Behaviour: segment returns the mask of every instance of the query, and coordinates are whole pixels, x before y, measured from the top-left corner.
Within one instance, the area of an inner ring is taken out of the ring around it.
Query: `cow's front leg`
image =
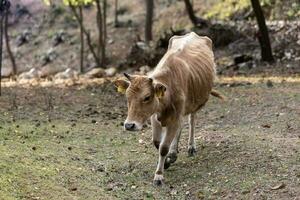
[[[180,138],[182,130],[182,127],[181,127],[179,128],[178,128],[177,132],[171,144],[170,149],[168,154],[164,165],[164,169],[168,169],[172,163],[174,163],[177,159],[177,153],[179,152],[178,149],[178,145]]]
[[[162,128],[161,124],[157,118],[157,114],[155,114],[151,116],[152,135],[152,139],[154,146],[158,149],[159,149],[160,143],[161,142]]]
[[[164,181],[163,174],[164,166],[167,155],[169,151],[170,146],[175,137],[178,130],[180,126],[180,122],[178,121],[171,125],[166,127],[166,134],[162,142],[159,147],[159,158],[157,168],[155,174],[154,181],[154,185],[158,186],[163,184],[163,179]]]

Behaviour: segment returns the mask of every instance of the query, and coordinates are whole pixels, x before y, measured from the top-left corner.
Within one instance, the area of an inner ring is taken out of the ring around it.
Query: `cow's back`
[[[165,74],[163,79],[167,79],[167,84],[180,89],[184,93],[185,103],[185,114],[193,113],[206,103],[209,97],[212,88],[215,75],[215,69],[214,56],[212,50],[212,41],[207,37],[201,37],[192,32],[183,36],[175,36],[170,39],[169,44],[168,51],[159,63],[153,73],[156,74]]]

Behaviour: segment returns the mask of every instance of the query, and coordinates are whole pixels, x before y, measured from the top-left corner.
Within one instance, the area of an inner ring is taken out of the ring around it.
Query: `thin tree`
[[[117,27],[119,26],[118,17],[118,0],[115,0],[114,9],[114,26]]]
[[[73,4],[71,0],[68,0],[68,4],[79,25],[81,29],[86,37],[87,41],[87,44],[94,58],[94,59],[98,66],[100,66],[100,60],[92,44],[92,42],[90,34],[87,30],[84,25],[83,19],[81,19],[80,15],[77,10],[77,5]]]
[[[271,47],[269,38],[268,29],[265,22],[265,18],[260,4],[259,0],[251,0],[251,2],[256,18],[259,28],[259,32],[257,35],[260,44],[261,50],[261,56],[263,61],[273,62],[274,60]]]
[[[145,42],[148,43],[152,40],[152,27],[153,21],[154,5],[154,0],[146,0],[146,15],[145,32]]]
[[[82,26],[80,26],[80,41],[81,45],[80,54],[80,73],[83,73],[84,69],[84,34]],[[79,8],[79,16],[81,21],[81,25],[83,22],[83,18],[82,5],[80,5]]]
[[[100,0],[96,0],[95,3],[96,1],[97,13],[97,18],[96,16],[97,21],[98,35],[98,45],[97,52],[98,56],[100,59],[100,60],[104,59],[102,57],[101,51],[103,44],[103,20],[102,9]],[[99,65],[98,67],[100,67]],[[101,64],[102,66],[102,63]]]
[[[97,49],[98,55],[98,56],[100,59],[101,60],[100,63],[101,66],[105,66],[106,48],[106,40],[107,36],[106,29],[106,15],[107,1],[105,0],[102,1],[102,7],[100,0],[96,0],[97,14],[97,18],[98,36],[98,42],[99,44]]]
[[[3,44],[3,13],[4,9],[5,9],[3,0],[0,0],[0,95],[1,97],[2,90],[1,90],[2,74],[2,52],[3,48],[2,50]]]
[[[2,93],[1,87],[2,77],[2,58],[3,42],[3,38],[4,20],[5,16],[4,16],[6,12],[8,12],[10,5],[10,1],[8,0],[0,0],[0,97]]]
[[[9,12],[9,8],[8,6],[4,13],[4,18],[5,16],[4,23],[4,35],[6,44],[6,48],[10,59],[11,60],[12,68],[13,78],[14,80],[17,73],[17,67],[14,55],[13,54],[10,47],[10,41],[8,33],[8,18]]]
[[[189,18],[195,27],[196,26],[207,26],[207,20],[201,18],[196,16],[194,10],[193,11],[193,6],[190,1],[191,0],[184,0],[185,5],[187,13],[188,13]]]
[[[103,33],[102,50],[102,54],[101,58],[102,58],[101,62],[102,66],[105,66],[106,62],[106,49],[107,33],[106,19],[107,13],[107,0],[103,0],[103,23],[102,21],[103,29]]]

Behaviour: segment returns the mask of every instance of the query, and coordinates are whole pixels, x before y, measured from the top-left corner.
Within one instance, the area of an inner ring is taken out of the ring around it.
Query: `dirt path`
[[[186,124],[180,144],[180,153],[177,162],[165,172],[166,183],[164,187],[156,188],[151,185],[157,159],[157,153],[151,142],[151,133],[149,127],[140,133],[129,133],[122,130],[122,123],[126,116],[126,105],[124,97],[116,93],[112,85],[90,86],[85,89],[70,87],[65,89],[45,88],[36,88],[32,90],[21,88],[5,88],[0,103],[0,199],[197,199],[300,199],[300,82],[287,82],[267,84],[259,82],[255,84],[219,84],[218,89],[228,97],[228,101],[224,103],[212,98],[205,108],[198,113],[196,133],[198,152],[194,158],[187,158],[187,127]]]

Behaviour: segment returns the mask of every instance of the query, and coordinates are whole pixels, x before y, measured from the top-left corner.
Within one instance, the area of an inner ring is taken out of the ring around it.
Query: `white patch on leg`
[[[154,179],[154,181],[163,181],[164,179],[163,175],[159,174],[155,174]]]

